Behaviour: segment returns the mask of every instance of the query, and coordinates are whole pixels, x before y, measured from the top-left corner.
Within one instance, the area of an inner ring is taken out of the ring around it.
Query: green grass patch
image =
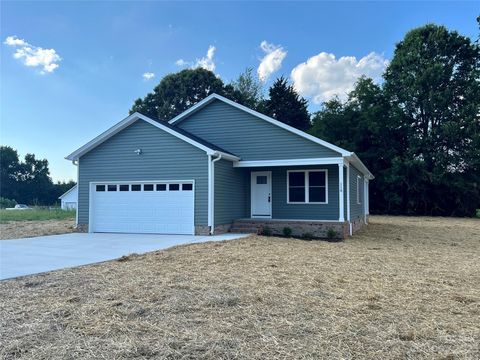
[[[56,220],[60,220],[75,219],[76,210],[63,210],[59,208],[49,209],[39,209],[35,208],[28,210],[0,210],[0,223],[3,223],[11,221],[35,221]]]

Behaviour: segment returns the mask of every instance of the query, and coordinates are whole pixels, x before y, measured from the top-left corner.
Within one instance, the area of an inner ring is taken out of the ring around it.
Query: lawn
[[[345,242],[333,243],[257,236],[226,242],[195,244],[138,256],[134,255],[115,261],[1,282],[0,331],[0,357],[33,359],[96,358],[112,359],[151,358],[189,359],[198,358],[292,359],[344,358],[351,359],[480,359],[480,220],[469,219],[372,217],[370,226]]]
[[[10,210],[0,209],[0,223],[3,223],[13,221],[36,221],[55,220],[59,220],[74,219],[76,214],[75,210],[63,210],[59,208],[48,209],[36,208],[26,210]]]
[[[51,210],[35,208],[30,210],[0,210],[0,240],[24,238],[36,236],[59,234],[73,232],[75,225],[75,211],[67,211],[56,208]]]

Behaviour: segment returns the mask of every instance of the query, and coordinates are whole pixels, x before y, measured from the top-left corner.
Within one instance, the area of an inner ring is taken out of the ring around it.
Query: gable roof
[[[275,125],[293,133],[339,153],[343,156],[349,156],[351,152],[334,145],[284,123],[237,103],[217,94],[213,93],[204,99],[185,111],[169,121],[170,124],[174,124],[183,120],[190,115],[196,112],[215,100],[221,101],[236,108]]]
[[[375,178],[355,153],[346,150],[293,127],[247,107],[237,103],[222,96],[215,93],[213,93],[177,116],[170,120],[169,119],[169,124],[173,125],[185,119],[214,101],[218,100],[270,123],[286,130],[292,133],[339,153],[351,162],[363,173],[370,179]]]
[[[137,112],[135,112],[90,141],[66,157],[69,160],[78,160],[80,157],[132,124],[136,121],[141,120],[146,122],[182,140],[200,149],[205,151],[208,155],[221,154],[223,158],[233,161],[234,160],[239,160],[240,158],[233,154],[190,133],[182,129],[173,126],[167,123],[161,123],[143,115]]]
[[[65,197],[67,195],[73,191],[77,189],[77,185],[74,185],[73,187],[68,190],[63,194],[60,197],[59,195],[59,199],[61,199]]]

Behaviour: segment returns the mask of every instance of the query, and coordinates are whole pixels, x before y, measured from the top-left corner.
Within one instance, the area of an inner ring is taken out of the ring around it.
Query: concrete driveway
[[[83,265],[115,259],[133,253],[142,253],[169,248],[178,245],[211,241],[230,240],[248,236],[244,234],[228,234],[209,236],[171,235],[138,234],[84,233],[72,233],[68,234],[45,236],[13,240],[0,240],[0,279],[5,279]]]

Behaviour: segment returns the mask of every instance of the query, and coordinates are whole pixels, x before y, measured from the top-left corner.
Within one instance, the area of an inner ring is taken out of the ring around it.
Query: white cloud
[[[143,73],[142,77],[147,81],[155,77],[155,74],[151,72],[146,72],[144,73]]]
[[[20,39],[16,36],[10,36],[5,39],[4,44],[11,46],[20,46],[29,45],[22,39]]]
[[[330,99],[336,95],[341,99],[345,99],[347,95],[353,88],[356,81],[363,75],[371,78],[375,81],[379,82],[388,62],[382,55],[372,52],[366,56],[358,60],[352,56],[347,56],[336,59],[335,55],[330,53],[322,52],[310,58],[305,62],[298,65],[292,70],[291,75],[295,88],[302,96],[311,98],[317,104]]]
[[[178,66],[188,66],[192,68],[192,69],[199,68],[203,68],[210,71],[214,72],[216,67],[215,63],[214,62],[214,57],[216,49],[214,45],[210,45],[205,56],[194,61],[187,61],[183,59],[179,59],[174,63]]]
[[[59,67],[58,63],[62,60],[61,58],[54,49],[46,49],[32,45],[22,39],[20,39],[16,36],[8,36],[4,42],[5,45],[17,47],[13,56],[13,57],[22,61],[26,66],[33,67],[41,67],[40,73],[44,74],[47,73],[52,73],[55,69]]]
[[[262,58],[259,66],[257,70],[258,75],[261,81],[266,81],[271,74],[277,71],[281,68],[282,62],[286,56],[287,52],[282,46],[270,44],[266,41],[262,41],[260,45],[261,49],[267,54]]]

